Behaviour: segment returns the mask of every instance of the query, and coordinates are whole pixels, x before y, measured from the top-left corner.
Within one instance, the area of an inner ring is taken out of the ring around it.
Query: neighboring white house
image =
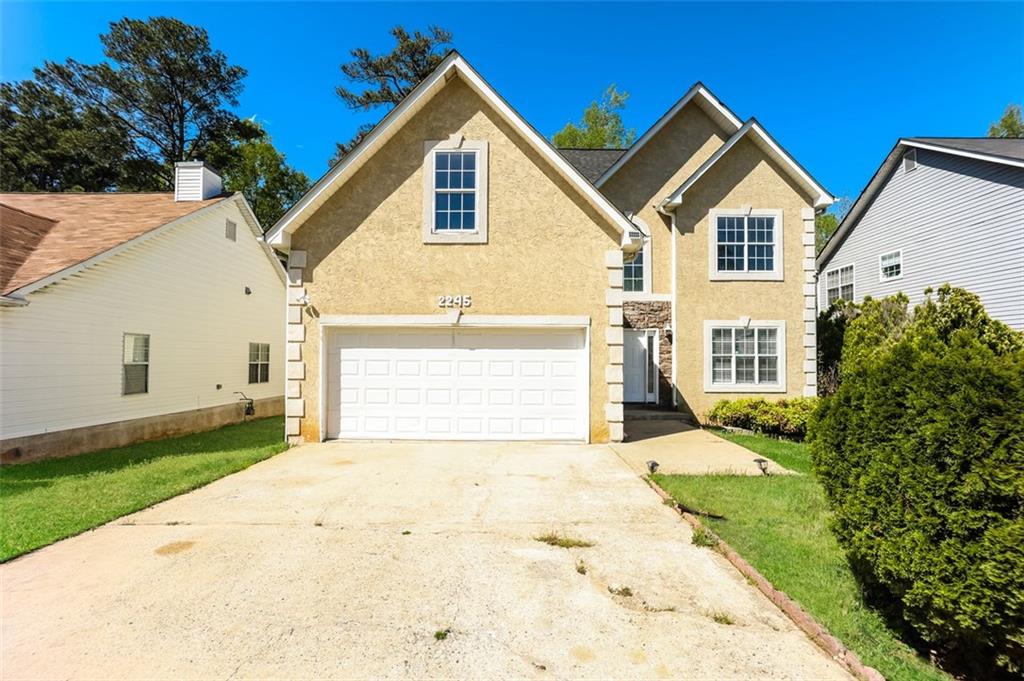
[[[963,138],[907,138],[898,142],[817,258],[819,309],[825,309],[837,298],[860,302],[866,296],[880,298],[903,291],[914,305],[922,300],[925,289],[948,283],[979,295],[989,314],[1016,329],[1024,331],[1024,139]]]
[[[120,193],[0,194],[0,455],[8,462],[67,455],[154,438],[206,429],[244,419],[246,406],[240,393],[253,400],[256,417],[283,412],[285,275],[282,267],[262,238],[262,230],[242,194],[222,194],[220,178],[200,163],[180,163],[176,169],[175,193]]]

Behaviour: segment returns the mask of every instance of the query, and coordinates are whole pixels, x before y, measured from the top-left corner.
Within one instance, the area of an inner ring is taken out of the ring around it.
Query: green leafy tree
[[[396,26],[390,32],[396,43],[392,51],[381,55],[374,55],[364,48],[357,48],[349,52],[354,60],[343,64],[340,68],[345,78],[355,89],[341,85],[336,87],[336,94],[353,110],[368,111],[382,107],[391,108],[399,103],[426,77],[442,62],[447,52],[444,48],[452,44],[452,33],[437,26],[429,26],[425,34],[415,30],[411,35],[404,27]],[[337,151],[330,163],[335,164],[365,137],[375,125],[367,124],[360,127],[355,136],[347,142],[337,144]]]
[[[109,32],[100,36],[106,61],[91,66],[70,58],[62,64],[49,62],[35,72],[38,79],[74,101],[79,108],[98,110],[116,122],[130,137],[134,147],[130,157],[149,169],[148,174],[131,178],[138,189],[168,189],[173,181],[174,161],[201,159],[216,167],[228,166],[236,143],[259,138],[262,131],[255,124],[241,119],[226,107],[236,106],[246,72],[244,68],[229,63],[224,53],[211,47],[206,30],[171,18],[157,17],[144,20],[125,18],[111,23]]]
[[[1022,110],[1020,105],[1016,104],[1009,104],[1000,120],[991,125],[988,132],[988,137],[997,138],[1024,138],[1024,118],[1022,118]]]
[[[106,191],[119,185],[126,170],[124,160],[133,147],[125,129],[94,107],[80,108],[68,97],[35,81],[27,81],[0,84],[0,187],[4,191]]]
[[[570,122],[552,136],[552,142],[556,147],[597,149],[604,148],[628,148],[636,138],[635,130],[625,128],[621,118],[621,112],[624,108],[629,96],[628,92],[619,92],[613,83],[605,92],[600,102],[594,101],[585,109],[581,120],[577,123]]]
[[[817,215],[815,219],[816,247],[816,252],[819,254],[834,233],[845,216],[848,212],[852,204],[851,200],[847,197],[841,197],[836,202],[830,211]]]
[[[269,137],[265,135],[258,139],[246,141],[238,145],[233,161],[225,168],[224,177],[225,188],[230,191],[238,191],[243,193],[264,229],[270,228],[284,213],[293,204],[303,195],[310,185],[309,178],[302,172],[291,168],[286,162],[285,156],[274,147]]]

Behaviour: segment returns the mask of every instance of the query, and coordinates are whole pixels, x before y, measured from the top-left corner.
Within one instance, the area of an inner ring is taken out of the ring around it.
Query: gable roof
[[[1024,139],[986,138],[955,138],[918,137],[914,138],[901,138],[894,146],[860,194],[816,258],[816,266],[820,269],[827,264],[848,233],[852,230],[907,151],[911,149],[923,149],[1018,167],[1024,168]]]
[[[531,126],[478,74],[458,52],[451,51],[430,75],[418,84],[402,102],[395,107],[338,163],[314,184],[298,202],[292,206],[266,234],[267,242],[287,247],[289,235],[359,169],[454,77],[459,77],[483,99],[557,170],[622,234],[628,233],[632,223],[542,136]]]
[[[14,294],[22,296],[114,254],[131,244],[179,221],[226,201],[235,200],[257,238],[260,234],[259,225],[241,194],[232,194],[201,201],[175,201],[173,193],[68,193],[0,193],[0,216],[4,237],[0,244],[0,295]],[[263,245],[270,258],[274,255]]]
[[[781,165],[784,170],[814,198],[814,208],[822,208],[832,204],[836,199],[808,173],[760,124],[755,118],[750,118],[720,147],[684,181],[682,185],[666,198],[661,204],[661,209],[671,211],[681,204],[685,193],[737,144],[740,139],[749,138],[774,160]]]
[[[931,149],[959,155],[1015,165],[1024,166],[1024,139],[1002,138],[914,137],[901,139],[900,142],[906,146]]]
[[[664,114],[619,158],[594,182],[595,186],[600,187],[622,167],[691,101],[696,102],[722,129],[731,134],[741,127],[740,119],[723,103],[708,90],[699,80]]]
[[[589,148],[558,148],[558,152],[584,176],[593,183],[625,153],[627,149]]]

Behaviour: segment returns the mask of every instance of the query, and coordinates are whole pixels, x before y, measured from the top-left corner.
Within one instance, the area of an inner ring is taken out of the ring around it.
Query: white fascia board
[[[281,234],[290,234],[299,224],[298,219],[302,213],[321,197],[325,200],[337,189],[338,182],[347,171],[359,165],[373,154],[374,149],[379,141],[393,133],[392,128],[418,107],[421,102],[428,101],[439,83],[446,82],[445,76],[458,58],[458,54],[453,52],[399,104],[389,112],[365,138],[337,164],[318,180],[278,221],[266,234],[267,243],[278,245],[286,245]]]
[[[1024,160],[1018,160],[1000,156],[996,156],[977,152],[972,152],[939,145],[924,143],[908,139],[900,139],[898,144],[908,147],[912,147],[958,156],[1007,165],[1018,167],[1024,167]]]
[[[65,268],[44,278],[26,285],[5,295],[23,297],[40,289],[50,285],[84,270],[139,244],[172,229],[177,226],[204,217],[213,212],[220,209],[227,201],[232,201],[235,195],[230,195],[215,203],[183,216],[148,231],[130,240],[117,245],[85,260]]]
[[[0,295],[0,307],[23,307],[29,304],[29,301],[23,298],[7,295]]]
[[[815,209],[824,208],[834,203],[835,198],[809,175],[786,150],[779,145],[755,119],[751,118],[710,157],[676,190],[660,204],[660,209],[671,211],[682,203],[683,195],[741,139],[751,133],[756,143],[781,161],[783,166],[814,198]]]
[[[697,82],[625,152],[619,159],[598,178],[594,185],[599,188],[622,167],[652,138],[688,104],[696,97],[700,97],[702,101],[732,126],[731,130],[726,127],[726,132],[733,133],[741,127],[741,121],[725,106],[702,83]]]
[[[463,314],[456,318],[446,313],[439,314],[403,315],[323,315],[319,320],[320,327],[375,327],[381,328],[398,327],[485,327],[508,328],[561,327],[572,328],[589,328],[591,321],[589,316],[548,315],[487,315]]]
[[[267,242],[276,245],[285,245],[281,234],[293,232],[301,222],[300,218],[308,208],[331,195],[347,178],[347,172],[371,157],[379,146],[380,140],[389,138],[447,83],[451,70],[455,71],[472,89],[486,101],[581,192],[599,211],[605,214],[613,225],[623,232],[631,228],[633,223],[558,153],[552,145],[531,126],[457,53],[453,52],[438,67],[433,74],[418,85],[406,99],[388,114],[361,143],[310,189],[278,222],[267,234]]]
[[[239,209],[248,225],[253,236],[257,243],[261,248],[266,256],[270,261],[282,284],[287,285],[287,277],[282,264],[270,246],[264,238],[264,234],[259,222],[247,200],[241,192],[235,192],[233,196]]]

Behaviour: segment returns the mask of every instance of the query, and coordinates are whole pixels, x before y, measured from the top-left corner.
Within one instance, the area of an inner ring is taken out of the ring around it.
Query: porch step
[[[633,421],[673,421],[696,425],[691,417],[681,412],[666,410],[635,408],[628,407],[624,409],[624,418],[626,422]]]

